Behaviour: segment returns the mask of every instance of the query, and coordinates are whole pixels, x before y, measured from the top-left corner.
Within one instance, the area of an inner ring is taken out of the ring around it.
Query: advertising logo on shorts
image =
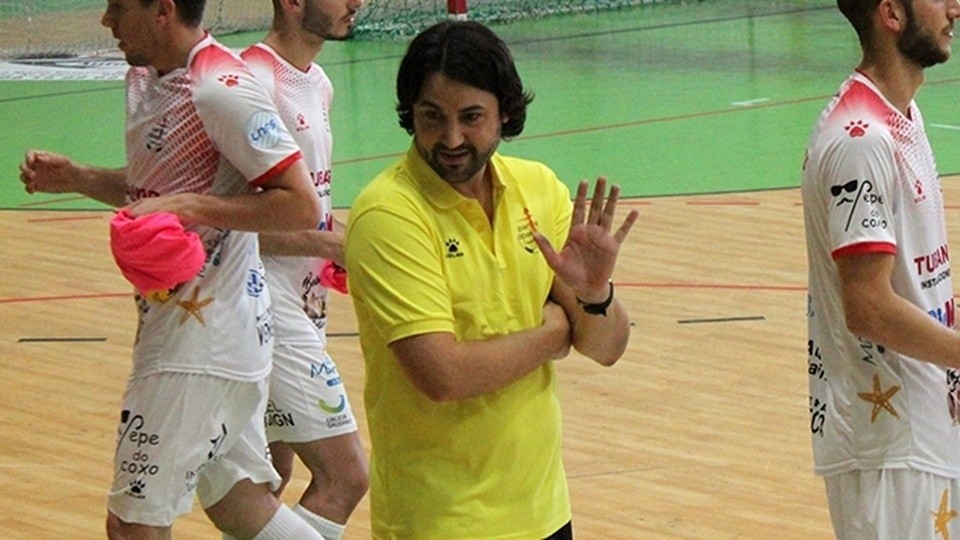
[[[279,118],[274,113],[267,111],[258,111],[249,118],[244,129],[251,144],[255,147],[266,149],[274,148],[279,142],[281,137],[281,128],[282,124]]]

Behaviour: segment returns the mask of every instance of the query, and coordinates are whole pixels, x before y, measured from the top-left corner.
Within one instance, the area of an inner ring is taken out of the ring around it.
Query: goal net
[[[449,17],[467,18],[487,23],[496,23],[559,14],[592,12],[656,4],[689,4],[692,8],[702,3],[731,4],[732,10],[747,5],[807,4],[825,0],[366,0],[358,18],[355,36],[359,39],[400,38],[411,35],[432,24]],[[106,0],[0,0],[0,58],[42,58],[71,57],[100,52],[115,53],[115,41],[108,30],[100,25],[100,19],[106,6]],[[272,17],[272,4],[270,0],[207,0],[204,23],[215,35],[267,29]]]
[[[115,53],[116,41],[100,22],[107,4],[106,0],[0,0],[0,58],[34,57],[66,57],[103,52]],[[270,0],[207,0],[205,11],[204,25],[217,35],[249,30],[260,30],[268,27],[272,17],[272,4]]]
[[[683,0],[369,0],[364,6],[356,28],[357,37],[369,36],[375,38],[410,36],[447,17],[465,18],[486,23],[497,23],[557,14],[589,12],[661,3],[681,3]]]

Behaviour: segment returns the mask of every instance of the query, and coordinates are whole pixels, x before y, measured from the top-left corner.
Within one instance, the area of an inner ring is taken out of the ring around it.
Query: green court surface
[[[860,59],[854,33],[830,0],[779,2],[718,0],[620,10],[608,13],[564,16],[494,27],[511,47],[527,87],[536,94],[523,135],[500,146],[501,152],[546,161],[571,187],[578,179],[606,175],[632,197],[758,190],[797,187],[807,137],[822,108]],[[0,168],[4,185],[0,193],[0,209],[100,209],[98,204],[62,195],[26,195],[19,184],[17,167],[26,148],[39,148],[66,153],[81,161],[104,166],[123,165],[123,82],[0,82]],[[397,124],[394,108],[394,75],[406,42],[328,42],[318,60],[334,83],[334,196],[337,207],[347,207],[364,184],[406,150],[411,139]],[[957,88],[960,83],[960,57],[929,70],[918,99],[942,174],[960,173],[960,111]],[[242,47],[261,37],[261,32],[222,37],[229,46]]]

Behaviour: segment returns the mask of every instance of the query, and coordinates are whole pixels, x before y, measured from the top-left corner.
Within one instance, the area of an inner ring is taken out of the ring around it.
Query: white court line
[[[129,67],[120,51],[110,50],[75,57],[59,58],[28,58],[0,60],[0,81],[10,80],[21,81],[50,81],[111,80],[122,81]],[[238,54],[241,49],[233,48]]]
[[[111,80],[123,80],[128,67],[122,56],[93,56],[57,59],[19,59],[4,61],[0,61],[0,80]]]
[[[955,125],[939,124],[930,124],[931,127],[939,128],[943,129],[954,130],[960,131],[960,126]]]
[[[770,101],[770,98],[759,98],[755,99],[742,101],[736,101],[731,103],[732,106],[744,107],[748,107],[752,106],[769,101]]]

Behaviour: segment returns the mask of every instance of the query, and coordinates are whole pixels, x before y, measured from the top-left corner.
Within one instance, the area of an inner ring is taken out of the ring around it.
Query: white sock
[[[345,525],[338,524],[312,512],[299,504],[296,504],[293,508],[293,512],[302,518],[315,530],[320,533],[325,540],[341,540],[345,530]]]
[[[309,524],[296,514],[288,507],[281,504],[277,511],[265,527],[255,536],[253,540],[323,540],[323,537],[312,528]]]

